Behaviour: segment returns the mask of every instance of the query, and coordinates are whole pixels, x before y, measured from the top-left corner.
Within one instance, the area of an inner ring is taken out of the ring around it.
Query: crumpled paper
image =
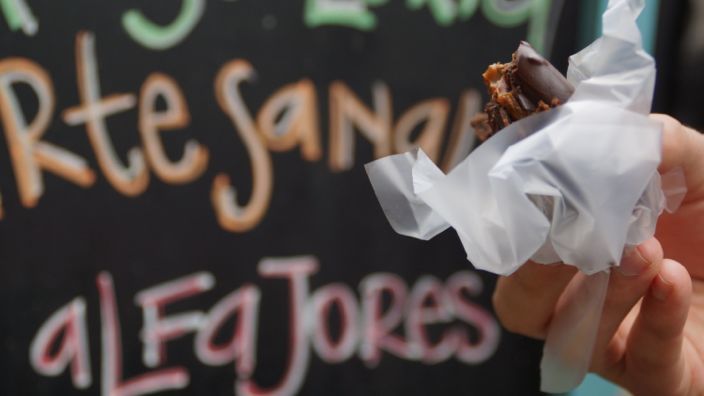
[[[384,212],[395,231],[401,234],[426,240],[451,227],[457,232],[469,259],[476,268],[502,275],[510,274],[528,260],[544,264],[562,262],[578,267],[583,273],[574,278],[563,295],[565,309],[557,313],[548,332],[541,364],[541,390],[555,393],[569,391],[580,383],[588,370],[611,268],[619,265],[625,247],[638,244],[653,236],[658,215],[666,208],[673,211],[685,195],[682,171],[660,177],[657,171],[662,149],[662,124],[647,118],[651,106],[655,80],[655,62],[644,50],[635,20],[644,7],[644,0],[610,0],[603,18],[603,36],[571,58],[567,77],[576,89],[567,104],[513,123],[481,145],[446,175],[420,149],[379,159],[366,165],[367,173]]]

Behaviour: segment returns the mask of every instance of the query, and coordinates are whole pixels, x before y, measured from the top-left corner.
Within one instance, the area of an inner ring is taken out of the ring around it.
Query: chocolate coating
[[[512,122],[528,116],[534,113],[544,111],[566,102],[572,94],[574,89],[564,76],[526,42],[522,41],[512,57],[512,62],[503,64],[497,63],[489,66],[482,76],[491,97],[490,101],[485,105],[484,114],[478,116],[471,122],[477,134],[482,141],[489,137]]]
[[[543,101],[549,105],[555,98],[561,103],[565,103],[574,92],[574,88],[558,70],[553,65],[534,50],[529,43],[522,41],[515,53],[515,61],[517,64],[515,77],[518,79],[522,92],[526,95],[534,102]]]

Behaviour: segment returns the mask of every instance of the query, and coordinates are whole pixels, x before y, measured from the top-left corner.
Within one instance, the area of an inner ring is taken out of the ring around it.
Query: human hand
[[[673,214],[664,214],[660,217],[655,238],[650,239],[624,255],[620,267],[612,271],[591,364],[590,370],[624,387],[637,395],[699,395],[704,393],[704,271],[704,153],[704,136],[667,116],[653,114],[652,118],[664,123],[663,157],[660,169],[663,173],[679,166],[684,170],[688,191],[680,208]],[[510,276],[499,278],[493,297],[494,305],[498,318],[509,331],[544,340],[553,315],[560,306],[560,296],[576,272],[574,267],[559,264],[547,266],[529,262]]]

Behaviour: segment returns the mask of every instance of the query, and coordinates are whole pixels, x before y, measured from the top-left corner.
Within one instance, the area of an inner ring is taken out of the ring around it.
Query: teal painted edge
[[[579,39],[580,47],[585,47],[602,34],[602,15],[608,3],[608,0],[599,0],[595,2],[589,1],[582,1],[580,12],[580,20]],[[660,0],[645,0],[645,8],[639,17],[637,22],[642,34],[644,48],[649,54],[654,54],[655,48],[659,6]]]
[[[621,390],[609,382],[594,374],[588,374],[581,386],[570,393],[570,396],[592,396],[596,395],[603,396],[619,396],[624,394]]]
[[[638,25],[643,36],[643,48],[651,54],[655,54],[655,49],[657,29],[658,22],[659,0],[646,0],[646,7],[638,19]]]

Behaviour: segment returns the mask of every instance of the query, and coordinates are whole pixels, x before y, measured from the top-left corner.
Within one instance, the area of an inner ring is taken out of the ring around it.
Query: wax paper
[[[565,392],[578,385],[586,374],[593,348],[611,268],[619,265],[624,250],[653,236],[658,215],[666,208],[675,209],[684,194],[683,174],[675,172],[662,178],[657,171],[662,149],[662,125],[647,116],[651,107],[655,78],[654,60],[643,50],[636,20],[644,5],[643,0],[611,0],[603,17],[603,36],[571,58],[567,78],[576,88],[568,102],[554,109],[514,122],[486,141],[446,175],[420,149],[379,159],[365,166],[379,201],[393,229],[400,234],[427,240],[450,227],[456,231],[471,263],[477,268],[506,276],[529,260],[545,264],[561,262],[578,267],[583,274],[573,280],[563,296],[566,308],[556,315],[549,330],[541,366],[541,389],[547,392]]]

